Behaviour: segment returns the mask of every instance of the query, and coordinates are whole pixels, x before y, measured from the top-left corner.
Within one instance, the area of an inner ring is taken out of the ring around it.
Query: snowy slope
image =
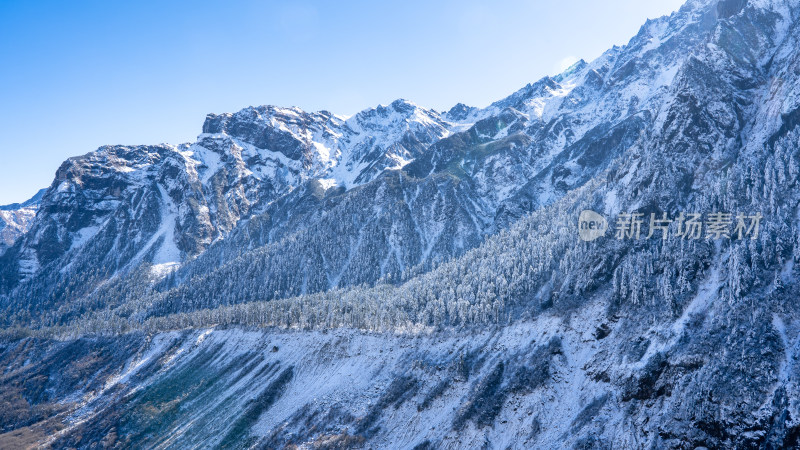
[[[249,108],[238,113],[209,116],[198,142],[177,147],[109,147],[67,163],[46,195],[32,230],[2,256],[2,267],[27,279],[4,274],[6,320],[23,328],[7,329],[0,343],[2,398],[15,412],[0,417],[0,439],[21,438],[83,448],[95,443],[165,448],[203,446],[263,447],[536,448],[794,448],[800,445],[800,392],[795,378],[800,330],[800,232],[799,4],[782,0],[692,0],[671,16],[647,22],[629,44],[530,85],[484,109],[458,105],[443,115],[400,101],[347,118],[273,107]],[[610,234],[593,242],[579,242],[574,222],[583,209],[595,210],[610,220],[623,211],[670,215],[693,211],[764,215],[760,234],[751,239],[616,239]],[[92,275],[91,296],[80,293],[85,277],[66,284],[58,273],[81,273],[102,263],[109,271]],[[155,277],[149,264],[174,264],[170,276]]]

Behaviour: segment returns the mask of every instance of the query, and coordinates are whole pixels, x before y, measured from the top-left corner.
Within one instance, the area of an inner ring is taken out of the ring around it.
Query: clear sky
[[[50,1],[0,0],[0,204],[22,201],[50,184],[57,168],[66,157],[87,153],[104,144],[182,143],[195,139],[207,113],[233,112],[250,105],[272,104],[347,114],[402,98],[442,111],[459,102],[483,107],[538,79],[557,72],[578,58],[592,60],[614,44],[624,45],[646,20],[678,10],[683,0],[549,0],[257,1]]]

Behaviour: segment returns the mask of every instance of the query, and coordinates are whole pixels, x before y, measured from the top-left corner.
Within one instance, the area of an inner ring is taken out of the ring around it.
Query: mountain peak
[[[392,102],[390,105],[392,108],[399,112],[408,111],[418,107],[416,104],[412,102],[405,99],[400,98]]]
[[[448,119],[452,121],[458,122],[466,120],[468,116],[472,113],[477,110],[477,108],[469,106],[463,103],[458,103],[445,113],[445,115]]]

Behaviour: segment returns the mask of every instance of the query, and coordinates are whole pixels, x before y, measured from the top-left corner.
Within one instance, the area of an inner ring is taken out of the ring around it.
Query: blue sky
[[[377,1],[207,1],[65,2],[0,0],[0,204],[22,201],[50,184],[56,169],[65,158],[86,153],[104,144],[182,143],[195,139],[207,113],[233,112],[250,105],[272,104],[349,114],[403,97],[423,106],[443,110],[459,102],[483,107],[581,57],[590,61],[612,45],[624,45],[645,20],[676,11],[683,0],[613,0]]]

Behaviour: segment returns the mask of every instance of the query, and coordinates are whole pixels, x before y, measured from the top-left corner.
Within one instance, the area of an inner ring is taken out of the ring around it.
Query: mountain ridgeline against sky
[[[670,16],[648,21],[628,44],[529,85],[483,109],[460,104],[440,113],[401,99],[348,117],[269,106],[208,116],[196,142],[174,146],[107,146],[65,162],[44,194],[21,219],[0,247],[1,386],[0,438],[57,446],[239,447],[554,448],[770,448],[800,446],[800,288],[797,283],[800,258],[800,3],[795,0],[691,0]],[[578,239],[578,216],[586,209],[610,220],[627,212],[674,218],[683,213],[726,213],[762,217],[758,233],[722,239],[667,237],[618,240],[612,231],[589,243]]]
[[[209,115],[196,143],[177,146],[109,146],[65,162],[42,200],[41,211],[28,233],[3,255],[0,293],[38,311],[57,298],[59,306],[98,294],[109,281],[127,277],[145,264],[161,275],[180,267],[170,286],[198,277],[215,285],[221,275],[238,285],[227,288],[223,302],[271,299],[375,282],[383,277],[402,278],[403,273],[460,255],[529,212],[553,202],[605,170],[614,159],[629,150],[653,121],[664,103],[678,70],[690,60],[686,49],[700,45],[715,26],[714,17],[691,19],[687,10],[679,20],[664,18],[648,23],[627,47],[611,49],[591,64],[581,61],[563,74],[541,80],[482,110],[458,105],[445,114],[427,110],[403,100],[362,112],[348,119],[327,112],[307,113],[295,108],[256,107],[233,114]],[[258,268],[265,283],[254,286],[249,279],[230,280],[227,273],[238,265]]]

